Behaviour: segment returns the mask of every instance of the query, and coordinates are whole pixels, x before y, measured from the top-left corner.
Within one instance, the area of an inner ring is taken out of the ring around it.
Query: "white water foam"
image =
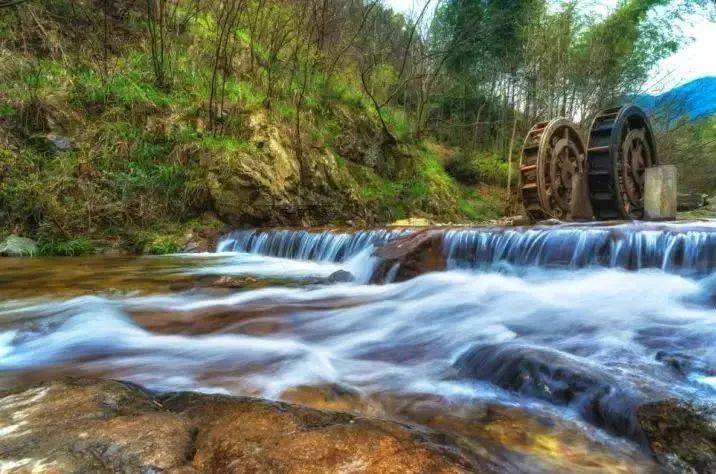
[[[114,365],[144,381],[166,388],[173,377],[184,376],[196,382],[206,371],[231,377],[232,372],[249,372],[254,389],[270,397],[296,384],[339,382],[369,390],[402,390],[409,387],[439,386],[452,380],[452,365],[463,352],[476,344],[519,342],[559,351],[604,369],[625,383],[638,379],[662,390],[713,396],[713,387],[706,382],[713,374],[697,373],[681,378],[656,358],[659,351],[675,352],[714,367],[716,363],[716,313],[709,301],[711,289],[702,282],[656,271],[634,273],[616,270],[577,272],[541,271],[519,277],[501,274],[457,271],[428,274],[400,284],[380,285],[344,284],[313,288],[269,288],[217,297],[195,295],[155,296],[120,300],[86,296],[58,304],[36,304],[27,307],[27,317],[44,322],[42,327],[13,328],[0,334],[3,350],[0,369],[17,371],[71,361],[89,360],[112,369]],[[162,311],[169,315],[201,311],[203,316],[233,308],[239,311],[265,311],[267,316],[252,316],[252,321],[287,320],[287,327],[265,336],[236,333],[197,335],[158,335],[138,326],[131,318],[133,312]]]

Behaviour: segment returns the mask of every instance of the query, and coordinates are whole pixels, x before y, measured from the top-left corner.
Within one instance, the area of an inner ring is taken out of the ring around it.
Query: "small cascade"
[[[490,268],[504,263],[514,266],[577,268],[596,266],[634,270],[655,268],[670,272],[686,274],[704,274],[716,268],[716,227],[688,224],[657,224],[632,223],[619,225],[593,225],[525,228],[478,228],[446,231],[442,241],[448,269],[463,268]]]
[[[441,246],[445,261],[443,269],[503,270],[508,267],[521,268],[530,267],[579,269],[589,267],[621,268],[630,270],[653,269],[684,275],[703,275],[716,269],[716,226],[708,223],[685,223],[673,224],[636,222],[621,224],[594,224],[524,227],[481,227],[438,230],[435,245]],[[235,231],[222,238],[217,247],[217,252],[239,252],[293,260],[343,264],[351,260],[351,272],[369,273],[375,270],[378,257],[370,258],[373,248],[398,238],[398,246],[404,246],[400,239],[414,233],[414,229],[375,229],[352,233],[328,231],[282,230],[249,230]],[[368,281],[391,282],[391,274],[386,276]],[[386,262],[394,265],[394,271],[405,262]],[[413,273],[419,274],[424,271],[416,267]],[[414,251],[419,253],[428,251],[421,248]],[[406,240],[404,247],[412,244]],[[354,268],[363,265],[367,268]]]
[[[334,232],[330,231],[322,232],[312,232],[300,230],[273,230],[269,231],[255,230],[244,230],[232,232],[220,240],[217,247],[217,252],[243,252],[268,256],[301,260],[308,260],[326,262],[343,262],[357,255],[371,246],[405,235],[410,231],[402,230],[394,230],[378,229],[350,233]]]

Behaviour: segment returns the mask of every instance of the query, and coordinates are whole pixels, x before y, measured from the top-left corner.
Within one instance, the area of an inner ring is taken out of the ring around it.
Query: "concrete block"
[[[644,199],[645,220],[666,220],[675,219],[677,210],[677,170],[675,166],[671,165],[663,165],[646,169]]]

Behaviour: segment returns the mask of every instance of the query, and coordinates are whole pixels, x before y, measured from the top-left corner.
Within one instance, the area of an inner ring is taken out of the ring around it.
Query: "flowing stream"
[[[237,231],[220,240],[216,253],[160,257],[3,260],[0,270],[0,382],[1,388],[58,375],[96,375],[134,381],[155,390],[189,390],[261,396],[391,418],[467,434],[478,407],[495,406],[518,414],[522,429],[552,432],[573,456],[566,460],[533,447],[522,450],[561,470],[587,465],[618,471],[648,467],[634,413],[638,404],[667,397],[716,402],[716,225],[704,222],[688,224],[571,225],[535,228],[475,228],[446,230],[441,242],[448,268],[398,283],[368,284],[379,261],[373,247],[412,232],[379,230],[352,233],[291,231]],[[597,444],[616,461],[596,462]],[[351,282],[330,280],[341,269],[355,277]],[[513,450],[521,441],[507,437],[501,441]]]

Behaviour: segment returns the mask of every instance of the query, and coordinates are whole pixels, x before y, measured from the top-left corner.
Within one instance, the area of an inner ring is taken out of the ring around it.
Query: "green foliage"
[[[446,167],[447,172],[461,183],[468,185],[473,185],[481,183],[503,186],[507,185],[508,168],[508,164],[494,154],[485,152],[466,153],[462,152],[455,155],[450,161]]]
[[[74,239],[41,243],[39,247],[39,256],[79,256],[90,255],[96,252],[92,243],[85,238],[77,238]]]
[[[134,235],[133,239],[137,247],[142,253],[152,255],[163,255],[181,252],[182,247],[179,241],[179,237],[174,233],[165,233],[157,232],[139,231]]]
[[[677,165],[680,189],[713,195],[716,190],[716,117],[705,118],[692,122],[684,116],[679,122],[670,124],[670,128],[658,136],[659,160],[664,163]]]

